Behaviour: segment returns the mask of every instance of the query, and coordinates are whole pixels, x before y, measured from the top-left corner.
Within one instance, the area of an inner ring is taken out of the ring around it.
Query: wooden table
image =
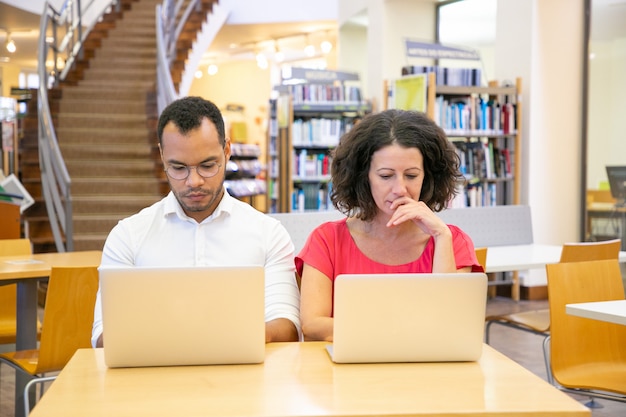
[[[50,253],[15,256],[6,256],[0,257],[0,285],[16,283],[18,287],[17,302],[17,325],[16,350],[36,348],[37,340],[36,332],[37,310],[37,281],[48,278],[52,266],[79,266],[100,265],[102,251],[79,251],[77,252]]]
[[[37,284],[39,280],[48,279],[52,266],[100,266],[102,251],[78,251],[76,252],[50,253],[15,256],[6,256],[0,257],[0,286],[17,282],[17,319],[16,350],[36,349],[37,345]],[[15,391],[16,395],[15,416],[18,417],[24,415],[23,400],[23,389],[29,379],[16,371]]]
[[[566,313],[571,315],[613,323],[624,325],[626,325],[626,300],[614,300],[612,301],[590,302],[583,303],[567,304],[566,307]]]
[[[590,416],[589,409],[485,344],[481,361],[466,363],[377,364],[333,364],[325,349],[326,342],[294,342],[267,344],[265,364],[249,365],[109,369],[104,365],[103,349],[82,349],[77,352],[32,411],[31,417],[114,416],[154,417],[165,416],[271,416],[275,417],[288,416],[461,416]]]
[[[488,247],[486,267],[486,272],[501,272],[541,268],[545,268],[547,264],[559,263],[562,249],[562,245],[528,244],[526,245],[520,245],[498,246]],[[620,263],[626,263],[626,251],[620,251],[618,259]]]
[[[532,244],[524,244],[522,245],[488,246],[487,249],[486,272],[490,273],[516,271],[520,271],[529,269],[544,268],[547,264],[559,263],[562,249],[562,245]],[[520,283],[517,277],[514,275],[512,297],[514,300],[519,301],[519,293]],[[626,263],[626,251],[620,251],[618,258],[620,263]]]

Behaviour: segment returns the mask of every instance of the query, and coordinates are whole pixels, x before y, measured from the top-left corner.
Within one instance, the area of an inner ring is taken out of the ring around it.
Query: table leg
[[[519,275],[518,271],[514,271],[513,273],[512,271],[512,281],[511,298],[515,301],[519,301],[520,299],[520,284]]]
[[[17,321],[16,350],[20,350],[33,349],[37,348],[37,279],[30,280],[21,280],[17,286]],[[16,370],[15,391],[15,417],[24,417],[25,412],[24,407],[24,387],[32,377]]]

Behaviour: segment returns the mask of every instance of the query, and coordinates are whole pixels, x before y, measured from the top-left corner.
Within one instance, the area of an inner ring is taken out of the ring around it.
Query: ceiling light
[[[310,42],[310,38],[308,34],[306,36],[306,45],[304,49],[305,56],[312,57],[315,55],[315,46]]]
[[[320,44],[320,48],[321,50],[324,54],[328,54],[332,49],[333,46],[331,42],[327,40],[325,40]]]
[[[217,74],[218,70],[218,66],[215,64],[210,64],[207,69],[207,73],[212,76],[213,75]]]
[[[267,69],[269,65],[267,58],[263,53],[258,53],[256,56],[256,61],[259,68],[263,69]]]
[[[10,34],[8,32],[5,46],[7,51],[10,53],[14,53],[16,51],[16,47],[15,42],[11,39]]]
[[[203,74],[202,75],[202,71],[198,70],[194,73],[196,79],[201,79]]]
[[[315,55],[315,48],[313,45],[309,44],[306,47],[305,45],[304,51],[307,56],[311,57]]]
[[[285,55],[280,48],[277,40],[275,40],[274,43],[274,60],[279,63],[283,62],[285,58]]]

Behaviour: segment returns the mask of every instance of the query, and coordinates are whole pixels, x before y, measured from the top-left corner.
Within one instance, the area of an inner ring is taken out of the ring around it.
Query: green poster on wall
[[[393,103],[390,99],[390,107],[405,110],[414,110],[422,112],[426,112],[427,81],[426,74],[417,74],[396,79],[393,83],[393,90],[392,95]]]

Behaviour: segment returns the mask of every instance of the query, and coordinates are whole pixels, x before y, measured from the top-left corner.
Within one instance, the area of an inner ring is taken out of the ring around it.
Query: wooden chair
[[[624,299],[624,288],[618,259],[595,261],[546,265],[551,326],[550,343],[551,372],[554,379],[553,384],[565,392],[626,402],[626,326],[590,319],[582,318],[566,314],[565,305],[572,303],[602,301]]]
[[[550,314],[549,309],[542,309],[538,310],[528,311],[499,315],[495,315],[486,317],[485,341],[489,345],[489,337],[490,329],[493,324],[498,324],[544,336],[548,336],[550,329]],[[567,243],[563,245],[560,261],[561,263],[610,259],[618,259],[621,243],[621,239],[615,239],[599,242],[581,242]]]
[[[479,263],[483,268],[484,269],[486,269],[487,249],[487,247],[482,247],[478,248],[475,248],[475,251],[477,259]]]
[[[15,343],[16,339],[16,314],[17,284],[0,285],[0,344],[4,344]],[[32,253],[32,247],[29,239],[0,239],[0,256],[28,255]],[[41,324],[38,320],[38,325],[37,333],[39,338],[41,333]]]
[[[0,201],[0,239],[19,239],[21,236],[21,217],[20,206],[9,202]]]
[[[26,416],[30,410],[29,393],[31,385],[48,381],[56,377],[44,377],[45,373],[61,371],[78,348],[92,348],[90,343],[94,309],[99,278],[96,265],[85,267],[52,267],[49,280],[43,319],[44,325],[42,331],[39,349],[12,352],[0,353],[0,363],[5,362],[13,367],[19,372],[25,373],[33,377],[33,381],[28,383],[24,392]]]

